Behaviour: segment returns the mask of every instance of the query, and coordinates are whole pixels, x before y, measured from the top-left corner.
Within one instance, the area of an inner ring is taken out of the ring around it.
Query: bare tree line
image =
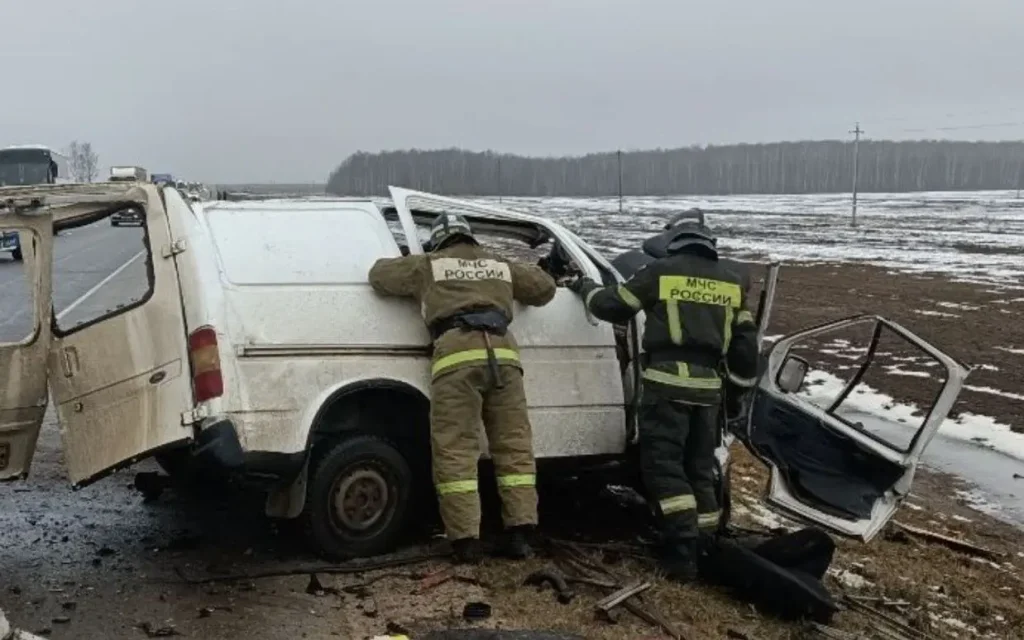
[[[454,195],[609,196],[618,195],[620,159],[616,151],[575,157],[530,157],[450,148],[442,150],[403,150],[374,153],[358,152],[345,159],[330,175],[326,192],[339,195],[386,195],[388,184]],[[626,195],[728,194],[741,193],[816,193],[851,191],[853,160],[852,143],[844,141],[826,140],[630,151],[621,153],[622,194]],[[868,192],[1010,189],[1018,187],[1024,174],[1024,142],[969,142],[938,140],[907,141],[861,140],[859,155],[859,191]]]
[[[98,176],[98,156],[93,149],[91,143],[85,142],[72,141],[68,148],[68,161],[72,179],[77,182],[93,182]]]

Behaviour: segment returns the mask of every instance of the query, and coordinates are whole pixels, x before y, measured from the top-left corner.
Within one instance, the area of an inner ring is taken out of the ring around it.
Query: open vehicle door
[[[0,231],[15,231],[19,233],[23,262],[3,262],[0,266],[0,343],[0,481],[22,478],[28,474],[47,405],[47,376],[46,357],[51,337],[49,322],[51,298],[51,270],[52,226],[50,216],[44,213],[33,214],[30,207],[23,216],[16,212],[19,206],[15,200],[13,209],[5,203],[0,203]]]
[[[625,449],[626,431],[624,376],[617,354],[613,327],[589,317],[577,295],[561,286],[552,301],[541,308],[517,306],[512,327],[526,371],[525,381],[537,457],[619,454]],[[581,242],[565,229],[543,218],[488,205],[392,187],[390,191],[411,254],[424,252],[415,226],[427,226],[442,210],[463,215],[478,235],[518,241],[527,247],[536,247],[553,240],[585,274],[598,282],[615,273],[604,259],[589,256]],[[567,438],[566,433],[588,433],[587,438]]]
[[[55,316],[49,355],[50,385],[59,415],[69,476],[74,486],[82,486],[123,465],[129,464],[165,447],[178,445],[191,439],[192,429],[183,425],[183,415],[193,407],[188,347],[175,256],[188,248],[172,241],[161,195],[155,185],[109,184],[72,187],[67,198],[80,201],[66,211],[55,209],[54,222],[56,228],[89,226],[89,233],[108,234],[111,249],[126,252],[123,264],[111,266],[111,273],[88,292]],[[109,225],[110,215],[130,208],[143,211],[144,227],[124,230]],[[125,290],[142,292],[134,299],[117,299]]]
[[[901,326],[878,316],[856,316],[793,334],[778,341],[768,354],[767,366],[753,395],[746,433],[742,435],[749,449],[769,467],[770,477],[765,499],[769,506],[796,520],[817,524],[836,533],[869,541],[885,526],[909,492],[914,475],[924,451],[947,416],[961,390],[969,368]],[[909,427],[874,414],[841,409],[874,360],[882,331],[895,335],[945,368],[945,381],[924,420],[905,447],[895,446],[885,434],[898,430],[905,433]],[[858,324],[874,328],[865,359],[829,406],[821,409],[800,394],[809,368],[807,361],[789,352],[800,341],[841,331]]]

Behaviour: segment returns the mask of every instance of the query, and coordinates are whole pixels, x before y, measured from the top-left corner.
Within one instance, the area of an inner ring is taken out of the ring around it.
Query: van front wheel
[[[340,559],[375,555],[390,551],[403,531],[409,510],[412,474],[404,457],[389,443],[379,437],[360,435],[343,438],[315,461],[311,467],[304,515],[307,534],[318,551],[331,558]]]

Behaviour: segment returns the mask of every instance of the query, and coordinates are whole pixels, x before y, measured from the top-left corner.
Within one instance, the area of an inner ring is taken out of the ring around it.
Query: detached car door
[[[856,316],[796,333],[779,340],[767,355],[767,365],[752,398],[746,433],[740,434],[751,451],[769,467],[770,477],[765,498],[770,507],[796,520],[817,524],[837,534],[869,541],[888,523],[909,491],[922,454],[949,413],[969,372],[967,367],[898,324],[877,316]],[[837,410],[869,367],[883,329],[896,335],[933,358],[945,369],[945,380],[924,421],[902,449],[880,436],[888,429],[907,429],[881,415],[858,414],[856,422]],[[805,360],[790,353],[798,342],[846,329],[857,324],[873,324],[873,342],[862,368],[848,381],[831,405],[822,409],[801,396],[809,366]]]
[[[50,215],[17,215],[5,209],[0,209],[0,232],[18,232],[24,261],[0,259],[0,480],[11,480],[25,477],[29,471],[47,405],[47,376],[46,357],[51,337],[49,320],[50,312],[52,221]]]
[[[189,356],[175,256],[189,248],[182,242],[172,242],[161,192],[149,184],[132,190],[141,201],[127,204],[142,212],[142,227],[110,226],[110,216],[129,207],[108,208],[106,216],[92,218],[87,226],[77,226],[69,238],[85,236],[98,251],[62,254],[58,246],[55,279],[58,283],[64,269],[77,269],[72,263],[80,254],[90,269],[102,271],[102,278],[71,302],[56,309],[49,361],[52,394],[58,409],[69,476],[75,487],[90,483],[109,471],[192,439],[192,429],[183,425],[182,414],[193,407]]]

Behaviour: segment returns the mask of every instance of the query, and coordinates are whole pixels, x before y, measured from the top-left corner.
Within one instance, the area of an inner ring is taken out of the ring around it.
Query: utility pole
[[[620,215],[623,211],[622,179],[622,153],[620,149],[617,153],[618,179],[618,188],[619,210]]]
[[[859,122],[855,124],[855,129],[849,132],[855,135],[853,155],[852,197],[852,207],[851,226],[857,227],[857,202],[858,186],[859,154],[859,143],[860,135],[865,132],[859,127]]]
[[[501,160],[500,155],[497,159],[497,189],[499,197],[499,203],[503,202],[502,201],[502,185],[501,164]]]

